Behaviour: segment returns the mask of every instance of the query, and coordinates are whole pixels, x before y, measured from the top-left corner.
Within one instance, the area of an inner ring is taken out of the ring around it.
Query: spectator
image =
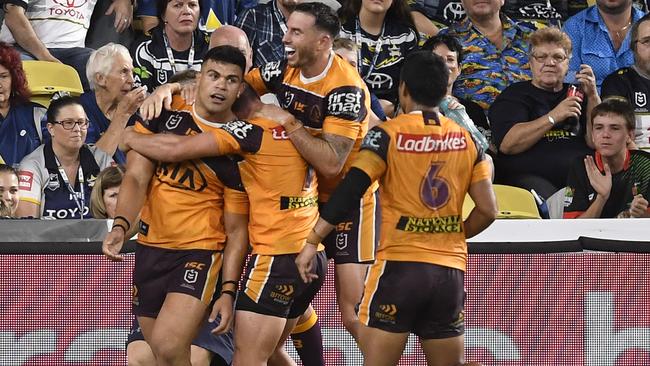
[[[507,87],[516,82],[529,80],[531,76],[529,61],[529,47],[528,38],[537,27],[534,23],[522,22],[516,22],[500,12],[503,0],[462,0],[463,7],[467,13],[467,18],[462,21],[442,30],[440,34],[448,34],[459,39],[466,57],[461,66],[461,72],[454,86],[454,95],[462,99],[468,99],[478,104],[486,111],[498,95]]]
[[[4,164],[0,164],[0,218],[9,217],[14,217],[19,203],[19,180],[18,173],[14,168],[9,165]]]
[[[624,99],[615,96],[606,99],[592,110],[593,138],[596,150],[594,154],[576,159],[569,172],[565,194],[564,218],[625,218],[650,217],[648,209],[648,200],[650,196],[650,153],[639,150],[628,150],[627,146],[634,138],[635,119],[633,107]]]
[[[632,26],[631,31],[630,45],[633,52],[635,61],[634,65],[620,69],[606,77],[602,85],[601,95],[604,97],[615,95],[624,97],[634,106],[636,118],[635,137],[634,142],[636,146],[641,149],[650,149],[650,107],[648,98],[650,95],[650,15],[646,15]]]
[[[584,155],[587,151],[587,145],[591,145],[591,128],[587,127],[591,109],[600,102],[595,83],[593,72],[588,65],[581,65],[580,71],[576,76],[584,96],[567,96],[571,85],[562,83],[567,73],[571,44],[569,37],[556,28],[545,28],[534,33],[530,38],[532,80],[513,84],[504,90],[497,98],[488,112],[494,139],[499,151],[496,163],[496,182],[535,190],[540,196],[547,198],[565,185],[570,165],[575,157]]]
[[[397,92],[400,70],[406,56],[409,52],[417,48],[418,42],[418,34],[406,0],[377,1],[371,0],[349,0],[340,10],[339,15],[343,22],[341,29],[340,37],[353,40],[358,48],[357,67],[362,78],[366,83],[371,93],[379,99],[387,116],[392,116],[396,110],[398,103]]]
[[[115,216],[116,205],[120,187],[124,174],[124,167],[115,165],[108,167],[100,172],[96,179],[92,190],[90,202],[90,211],[93,217],[99,219],[113,219]],[[132,225],[135,230],[139,225]]]
[[[568,34],[573,44],[573,52],[569,66],[570,71],[577,71],[581,68],[580,64],[587,64],[591,66],[594,72],[599,90],[603,81],[606,76],[620,68],[629,66],[633,64],[633,53],[630,47],[630,39],[628,35],[631,25],[642,17],[644,13],[632,6],[632,0],[596,0],[596,5],[586,9],[568,19],[564,26],[564,32]]]
[[[125,46],[110,43],[91,53],[87,68],[87,75],[91,89],[79,98],[90,122],[86,139],[86,143],[96,143],[99,149],[114,155],[114,160],[123,165],[126,161],[125,154],[117,149],[125,127],[134,123],[137,117],[135,113],[146,96],[146,87],[134,88],[133,71],[133,62]]]
[[[239,49],[246,57],[246,72],[251,69],[253,60],[253,53],[245,32],[244,32],[239,28],[229,25],[225,25],[220,27],[211,34],[209,48],[212,48],[221,45],[231,45]]]
[[[282,60],[286,57],[282,39],[287,30],[286,21],[293,10],[302,0],[272,0],[267,3],[261,4],[246,10],[238,16],[235,25],[243,30],[247,36],[254,53],[253,58],[253,67],[260,67],[268,63]]]
[[[247,8],[257,4],[257,0],[199,0],[200,13],[198,27],[201,30],[210,33],[217,29],[222,25],[234,23],[237,7]],[[160,24],[159,19],[157,15],[160,4],[160,0],[137,0],[136,17],[141,20],[143,32],[148,35],[151,30]],[[254,1],[254,5],[250,3]]]
[[[462,47],[456,39],[448,35],[438,35],[428,39],[422,47],[423,50],[430,51],[440,56],[444,59],[449,70],[448,89],[439,106],[441,113],[454,121],[469,131],[474,139],[477,145],[486,152],[490,149],[490,145],[486,136],[491,134],[487,119],[482,109],[475,103],[468,100],[458,99],[452,95],[453,84],[460,73],[460,66],[463,55],[462,51]]]
[[[85,70],[87,61],[93,49],[85,48],[85,40],[96,1],[86,1],[69,4],[65,2],[40,0],[12,0],[4,2],[5,18],[0,34],[0,41],[10,43],[17,47],[23,59],[35,59],[56,62],[62,62],[75,68],[80,76],[84,90],[88,90],[88,83]],[[116,29],[123,31],[132,19],[132,6],[130,0],[113,0],[112,10],[117,14]]]
[[[39,105],[29,101],[30,93],[28,88],[26,76],[23,69],[19,53],[12,47],[5,43],[0,43],[0,160],[11,166],[17,165],[28,154],[35,150],[41,143],[41,121],[45,115],[46,109]]]
[[[189,69],[200,70],[203,57],[208,49],[208,39],[206,34],[198,29],[199,7],[199,0],[160,0],[158,8],[158,17],[161,23],[151,31],[151,36],[136,46],[133,52],[134,66],[134,77],[136,85],[147,87],[148,92],[152,92],[157,87],[167,82],[176,73]]]
[[[333,43],[333,51],[342,58],[350,63],[353,67],[357,68],[358,56],[358,47],[352,40],[344,38],[336,38]],[[371,113],[369,124],[369,129],[379,124],[387,119],[382,106],[378,98],[372,93],[370,94],[371,100]]]
[[[51,136],[51,140],[38,148],[23,159],[20,166],[21,200],[17,213],[18,217],[41,217],[55,219],[68,219],[91,218],[89,210],[91,190],[100,171],[113,163],[109,154],[94,146],[84,145],[89,122],[78,98],[67,96],[61,96],[50,104],[47,113],[47,127]]]

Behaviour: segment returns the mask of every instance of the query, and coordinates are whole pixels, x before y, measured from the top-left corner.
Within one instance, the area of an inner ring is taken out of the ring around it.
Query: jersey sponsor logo
[[[277,77],[281,75],[282,71],[280,68],[281,61],[276,61],[275,62],[271,62],[264,65],[260,71],[261,76],[264,81],[267,82],[271,81],[272,78]]]
[[[87,0],[53,0],[54,2],[55,3],[61,6],[68,8],[79,8],[83,6],[87,3]]]
[[[331,93],[328,97],[327,102],[328,114],[337,117],[350,120],[357,120],[362,110],[364,99],[363,91],[361,89],[354,87],[342,87]]]
[[[221,127],[221,128],[229,133],[238,139],[243,140],[248,136],[248,132],[253,129],[253,125],[245,121],[237,120],[238,121],[233,121],[226,124]]]
[[[565,208],[570,206],[572,203],[575,191],[574,188],[568,187],[566,187],[565,192],[564,199],[563,203]]]
[[[570,132],[571,131],[556,129],[555,129],[547,131],[544,135],[544,137],[546,137],[549,142],[551,141],[563,139],[567,139],[575,135]]]
[[[52,191],[59,189],[60,185],[60,183],[58,179],[58,174],[54,173],[50,173],[49,176],[48,182],[46,188]]]
[[[19,174],[19,189],[22,190],[27,191],[31,191],[33,182],[33,173],[29,171],[20,171]]]
[[[284,196],[280,196],[280,210],[286,210],[297,209],[307,207],[318,207],[318,196],[310,197],[300,197]]]
[[[277,126],[273,128],[271,128],[272,136],[274,140],[289,140],[289,136],[287,135],[286,131],[283,126]]]
[[[398,133],[397,136],[397,150],[401,152],[416,153],[444,152],[465,150],[467,147],[467,143],[465,135],[461,132],[451,132],[444,135],[435,134],[425,135]]]
[[[292,300],[294,292],[294,286],[289,284],[290,285],[275,285],[274,291],[272,289],[269,295],[273,300],[275,302],[279,303],[283,305],[288,305],[291,300]]]
[[[370,88],[373,89],[391,88],[393,84],[393,79],[389,75],[382,73],[373,73],[364,79],[367,83]]]
[[[69,208],[54,210],[56,209],[45,209],[43,213],[43,217],[53,218],[58,219],[66,219],[77,218],[81,217],[79,214],[79,210],[77,206],[73,208]],[[89,214],[89,210],[88,206],[84,206],[83,212],[83,216],[87,216]]]
[[[203,191],[207,186],[207,180],[203,173],[195,163],[191,161],[185,161],[187,162],[173,163],[159,163],[156,170],[156,177],[162,182],[176,188],[184,189],[194,191]]]
[[[456,22],[462,20],[465,16],[465,12],[461,2],[449,2],[445,7],[443,11],[444,17],[447,21]]]
[[[647,98],[645,93],[641,92],[635,92],[634,94],[635,104],[639,107],[644,107],[647,103]]]
[[[54,6],[48,8],[50,16],[66,16],[72,18],[76,20],[84,21],[86,17],[88,9],[80,9],[86,6],[89,0],[53,0]],[[40,9],[33,9],[34,12],[38,10],[43,11]]]
[[[398,230],[415,233],[462,233],[462,218],[458,215],[453,215],[451,216],[446,216],[427,218],[423,218],[408,216],[401,216],[396,226]]]
[[[379,142],[380,142],[382,135],[382,131],[373,129],[369,131],[368,131],[362,143],[362,148],[364,148],[372,150],[379,150],[380,148]]]

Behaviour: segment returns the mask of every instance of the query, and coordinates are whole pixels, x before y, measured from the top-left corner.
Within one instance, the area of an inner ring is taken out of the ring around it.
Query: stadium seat
[[[66,91],[75,96],[83,94],[83,88],[78,73],[73,67],[60,63],[30,60],[28,61],[23,61],[23,67],[25,71],[29,88],[32,93],[31,100],[48,108],[51,95],[58,91]]]
[[[511,186],[494,184],[493,185],[497,201],[498,211],[497,219],[541,219],[535,200],[531,192],[521,188]],[[465,220],[475,205],[470,196],[466,195],[463,205],[463,218]]]

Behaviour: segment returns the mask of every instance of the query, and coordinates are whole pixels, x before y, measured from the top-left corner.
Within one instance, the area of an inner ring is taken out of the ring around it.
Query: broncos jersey
[[[380,179],[381,233],[377,258],[383,260],[423,262],[465,270],[467,253],[462,217],[463,200],[471,184],[491,177],[490,169],[483,152],[473,140],[470,133],[448,118],[425,112],[424,114],[403,114],[370,130],[363,142],[361,153],[352,166],[362,170],[373,180]]]
[[[170,249],[196,249],[219,250],[224,248],[226,236],[223,222],[224,202],[244,191],[235,161],[226,156],[188,160],[176,163],[156,162],[155,171],[148,188],[147,195],[141,214],[141,224],[137,242],[147,245]],[[156,133],[171,133],[179,135],[189,135],[217,130],[222,124],[209,122],[196,115],[192,106],[186,104],[182,98],[174,96],[171,111],[163,110],[160,116],[147,124],[137,123],[135,128],[138,132],[151,134]]]
[[[370,95],[365,84],[354,67],[332,52],[327,66],[320,75],[310,78],[303,77],[299,69],[289,66],[286,60],[269,63],[246,74],[246,80],[260,96],[269,92],[275,94],[282,108],[293,114],[313,135],[332,134],[346,137],[356,141],[339,177],[329,179],[319,176],[319,187],[321,201],[325,202],[351,164],[358,152],[363,138],[367,132],[370,104]]]
[[[252,118],[250,122],[242,121],[229,122],[220,129],[210,131],[219,145],[219,154],[241,154],[244,160],[239,163],[239,167],[243,184],[248,195],[248,200],[240,201],[238,213],[251,213],[249,217],[249,235],[254,254],[275,255],[299,253],[305,243],[305,239],[318,219],[318,193],[315,173],[303,159],[289,139],[283,127],[269,120],[261,118]]]

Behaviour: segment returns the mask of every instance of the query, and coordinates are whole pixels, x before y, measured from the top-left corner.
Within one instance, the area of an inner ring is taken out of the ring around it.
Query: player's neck
[[[368,11],[362,7],[359,13],[359,22],[362,29],[368,33],[374,35],[380,35],[382,27],[383,26],[386,13],[372,13]]]
[[[165,26],[165,32],[167,36],[170,46],[173,50],[180,51],[184,51],[189,49],[192,45],[192,33],[179,33],[175,31],[168,26]]]
[[[194,105],[194,111],[198,117],[213,123],[226,123],[237,119],[236,115],[232,111],[230,108],[225,110],[221,112],[210,113],[202,104],[198,99]]]
[[[333,53],[330,48],[327,52],[323,52],[317,56],[316,60],[309,65],[302,66],[300,69],[302,75],[306,78],[313,78],[323,73],[327,67],[329,63]]]
[[[625,164],[625,160],[627,155],[627,149],[623,149],[622,151],[615,155],[609,156],[601,156],[603,162],[608,164],[612,173],[613,174],[617,173],[623,170]]]
[[[1,103],[0,104],[0,114],[4,117],[6,117],[9,111],[10,107],[10,103],[9,98]]]

